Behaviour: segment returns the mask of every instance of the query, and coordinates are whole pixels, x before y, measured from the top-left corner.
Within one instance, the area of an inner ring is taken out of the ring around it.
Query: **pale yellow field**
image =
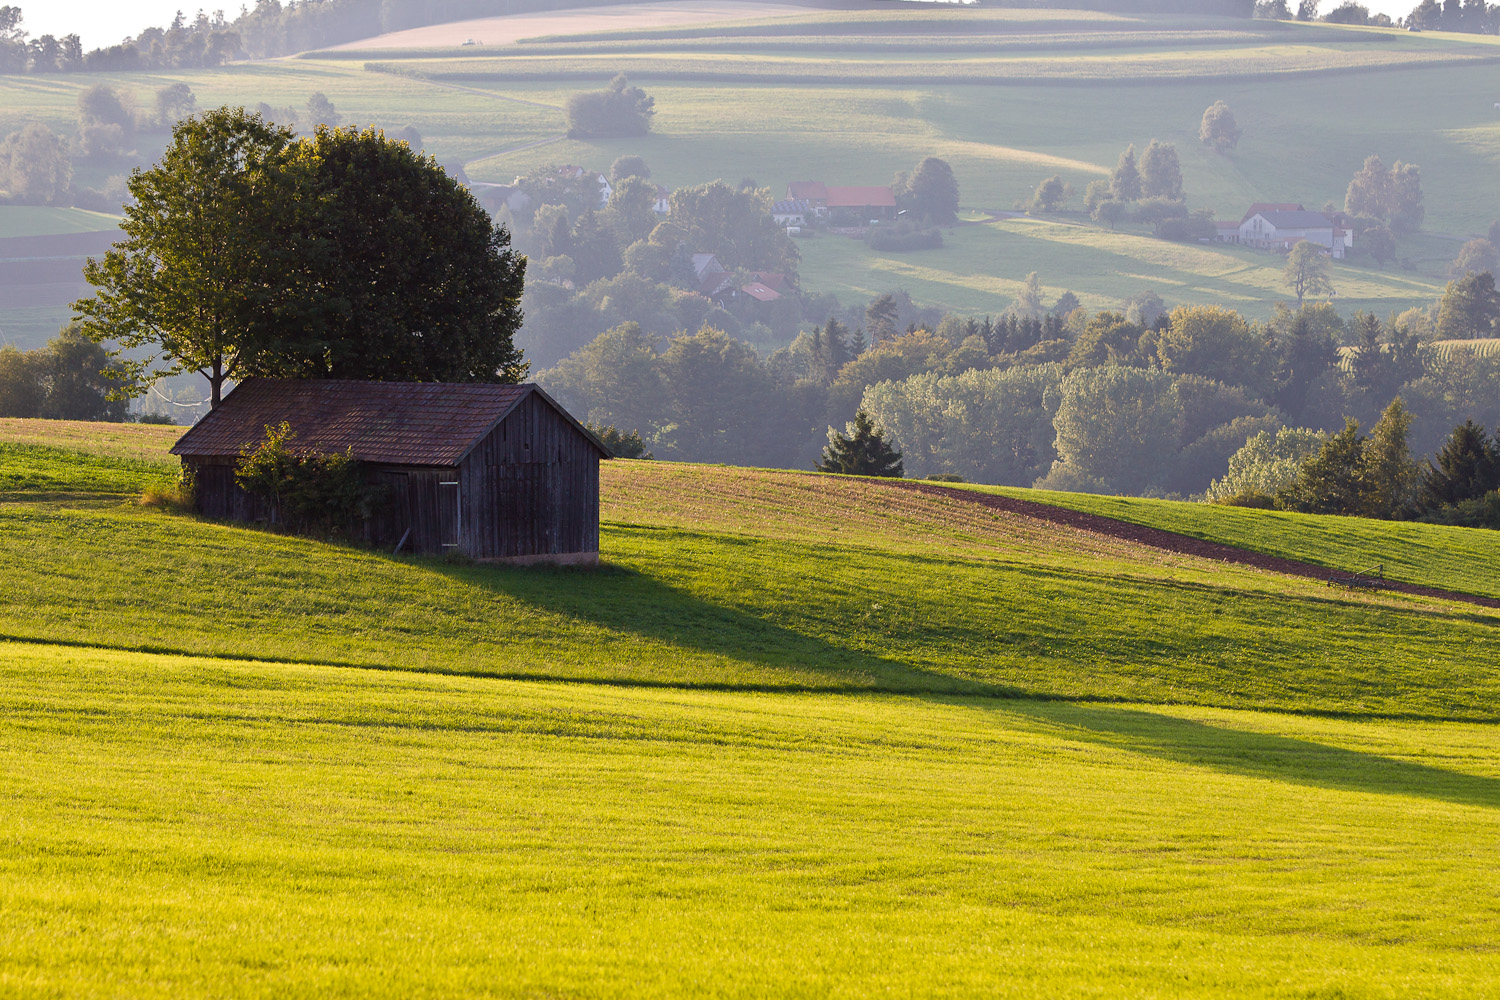
[[[734,20],[786,17],[806,14],[818,8],[794,3],[759,3],[746,0],[686,0],[682,2],[647,3],[553,11],[466,20],[399,31],[331,47],[337,49],[393,49],[458,46],[471,39],[484,46],[512,44],[521,39],[545,35],[671,27]]]

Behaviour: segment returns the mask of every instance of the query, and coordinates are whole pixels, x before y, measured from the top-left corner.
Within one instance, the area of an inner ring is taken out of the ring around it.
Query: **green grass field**
[[[1492,898],[1500,787],[1491,726],[1326,720],[1222,711],[890,696],[774,695],[528,683],[6,644],[0,657],[0,900],[0,990],[26,996],[839,996],[900,995],[1390,997],[1488,996],[1499,924]]]
[[[1178,556],[856,479],[660,463],[607,462],[602,571],[515,570],[402,558],[144,510],[119,493],[122,468],[170,471],[171,428],[3,421],[0,469],[23,487],[0,499],[0,873],[0,994],[23,996],[762,996],[1439,997],[1492,994],[1497,860],[1484,846],[1500,834],[1494,613],[1442,602],[1333,592],[1305,581]],[[1325,519],[1286,517],[1274,533],[1322,539]],[[1208,518],[1205,533],[1261,543],[1265,534]],[[1462,552],[1481,578],[1496,554],[1473,544]],[[71,496],[46,495],[59,466],[71,466]],[[1473,534],[1431,528],[1441,547]]]

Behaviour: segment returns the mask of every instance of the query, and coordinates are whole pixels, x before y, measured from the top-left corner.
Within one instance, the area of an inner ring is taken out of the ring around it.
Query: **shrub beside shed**
[[[263,441],[266,427],[287,423],[294,434],[292,449],[306,453],[350,453],[363,464],[381,502],[364,525],[365,539],[372,544],[426,554],[457,552],[479,560],[596,564],[599,544],[599,460],[610,457],[609,449],[535,384],[514,385],[247,379],[178,441],[172,450],[196,477],[198,510],[206,516],[246,521],[262,519],[267,512],[235,482],[235,466],[243,449]]]

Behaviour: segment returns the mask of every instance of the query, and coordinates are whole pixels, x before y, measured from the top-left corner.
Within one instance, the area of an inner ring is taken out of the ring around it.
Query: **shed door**
[[[459,548],[462,528],[461,507],[461,495],[458,480],[445,478],[438,481],[438,507],[440,544],[444,549]]]

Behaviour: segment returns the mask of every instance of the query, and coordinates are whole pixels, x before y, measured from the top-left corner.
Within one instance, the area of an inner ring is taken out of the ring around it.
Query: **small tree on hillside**
[[[1039,183],[1032,196],[1024,207],[1028,213],[1061,211],[1072,193],[1072,186],[1064,182],[1059,175],[1054,175]]]
[[[1283,276],[1285,281],[1297,297],[1300,310],[1307,295],[1326,295],[1335,293],[1329,275],[1328,264],[1317,244],[1304,240],[1297,243],[1290,252]]]
[[[1111,190],[1115,200],[1121,202],[1134,202],[1142,196],[1142,186],[1141,177],[1137,163],[1135,148],[1132,143],[1121,155],[1111,178]]]
[[[867,413],[862,409],[857,412],[855,421],[846,426],[846,433],[840,433],[830,427],[828,432],[829,442],[815,468],[819,471],[839,474],[899,478],[905,475],[900,454],[888,444]]]
[[[1204,112],[1200,125],[1199,137],[1202,144],[1213,146],[1217,152],[1223,154],[1236,147],[1243,131],[1238,128],[1232,112],[1224,101],[1218,100]]]
[[[910,174],[903,172],[897,174],[891,187],[899,206],[915,215],[938,225],[947,225],[956,222],[959,203],[959,188],[950,165],[944,160],[931,156],[922,158]]]
[[[1164,198],[1180,201],[1184,196],[1183,180],[1178,156],[1175,145],[1152,139],[1140,159],[1141,193],[1146,198]]]

